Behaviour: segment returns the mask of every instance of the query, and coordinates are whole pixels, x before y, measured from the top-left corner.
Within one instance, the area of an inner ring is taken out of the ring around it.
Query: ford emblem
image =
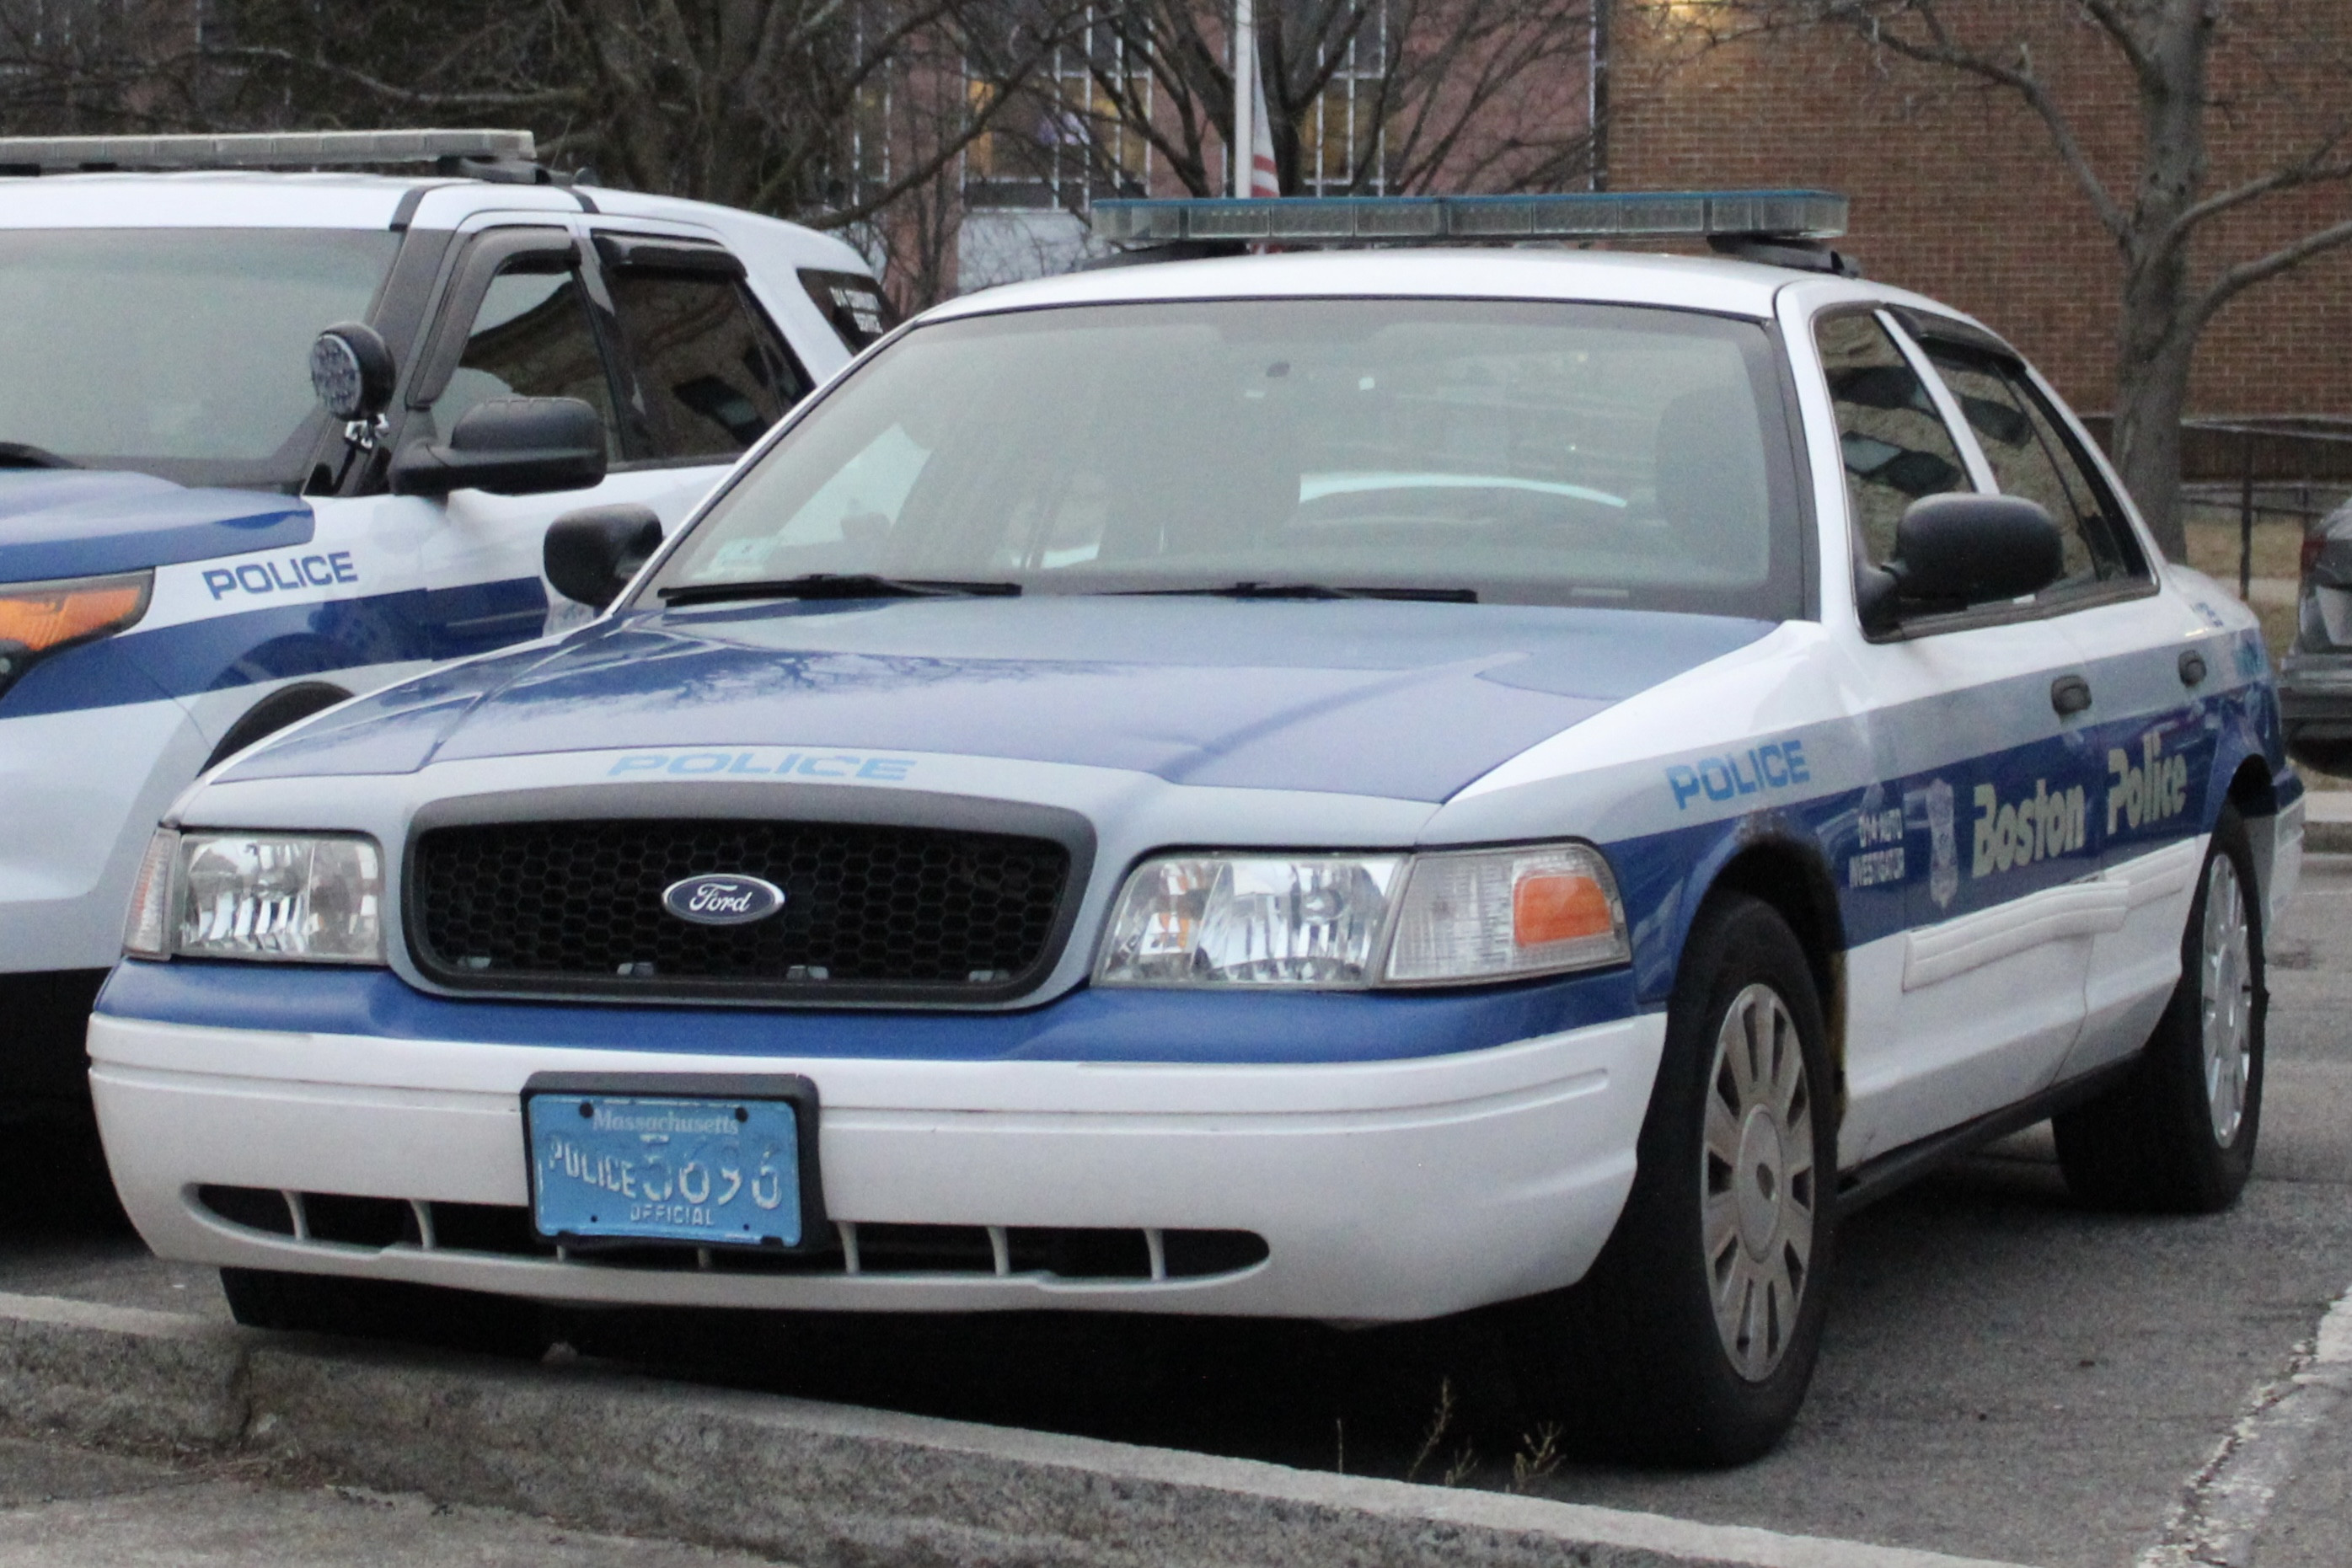
[[[682,920],[705,925],[735,925],[757,922],[778,913],[788,900],[783,890],[767,881],[746,875],[716,873],[690,877],[672,884],[663,893],[663,904],[669,913]]]

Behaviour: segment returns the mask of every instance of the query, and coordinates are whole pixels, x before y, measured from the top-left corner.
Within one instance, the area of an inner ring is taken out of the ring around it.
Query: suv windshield
[[[1517,602],[1609,603],[1780,618],[1799,614],[1802,599],[1793,481],[1771,339],[1759,324],[1673,309],[1570,304],[1363,298],[1183,302],[1075,307],[951,320],[914,330],[846,379],[723,497],[646,590],[703,600],[729,582],[785,582],[814,573],[1014,584],[1031,593],[1299,589],[1423,593]]]
[[[91,467],[140,470],[184,483],[293,488],[321,419],[309,377],[308,349],[322,327],[365,317],[401,238],[389,231],[112,229],[0,231],[0,314],[10,325],[0,336],[0,441],[38,448]]]

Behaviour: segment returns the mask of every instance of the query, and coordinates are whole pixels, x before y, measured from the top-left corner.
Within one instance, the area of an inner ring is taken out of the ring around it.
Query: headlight
[[[182,956],[367,965],[384,963],[382,924],[382,854],[373,841],[362,837],[218,832],[176,832],[166,829],[156,835],[142,870],[127,925],[125,946],[131,956],[150,958]]]
[[[1252,984],[1342,987],[1369,982],[1402,857],[1180,856],[1148,861],[1131,874],[1118,903],[1097,975],[1098,983],[1116,985]]]
[[[0,694],[41,658],[66,647],[127,629],[145,614],[153,585],[152,570],[121,575],[52,581],[0,585]]]
[[[1183,854],[1148,859],[1130,874],[1116,903],[1094,979],[1108,986],[1251,985],[1333,988],[1476,983],[1616,965],[1631,958],[1622,904],[1607,862],[1589,845],[1567,843],[1417,855]]]

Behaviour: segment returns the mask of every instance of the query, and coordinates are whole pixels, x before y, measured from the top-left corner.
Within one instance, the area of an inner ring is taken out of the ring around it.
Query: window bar
[[[1166,1281],[1168,1275],[1163,1230],[1154,1228],[1146,1228],[1144,1231],[1150,1263],[1150,1278],[1154,1281]]]
[[[292,1190],[281,1190],[281,1196],[288,1206],[295,1240],[306,1241],[311,1239],[302,1193]]]
[[[837,1220],[835,1226],[841,1240],[845,1260],[845,1273],[858,1276],[862,1271],[856,1221]]]
[[[986,1228],[992,1252],[994,1273],[1001,1278],[1011,1274],[1008,1230],[1003,1226],[991,1226]]]
[[[427,1200],[409,1199],[408,1203],[418,1227],[421,1249],[433,1250],[437,1249],[437,1240],[430,1204]]]

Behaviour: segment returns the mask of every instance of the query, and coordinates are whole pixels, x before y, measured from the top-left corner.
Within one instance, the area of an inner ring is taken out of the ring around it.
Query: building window
[[[1330,68],[1327,84],[1302,118],[1298,128],[1300,195],[1387,194],[1385,128],[1380,116],[1389,54],[1389,7],[1385,0],[1370,0],[1360,25],[1344,44],[1319,44],[1318,66]]]
[[[1056,48],[1047,65],[997,110],[990,130],[972,141],[963,161],[962,191],[968,206],[1084,211],[1094,198],[1146,193],[1150,174],[1150,151],[1144,137],[1127,122],[1103,81],[1118,82],[1132,111],[1150,112],[1150,80],[1140,61],[1133,60],[1113,27],[1091,16],[1076,37]],[[967,82],[973,114],[986,113],[1005,89],[975,76]]]

